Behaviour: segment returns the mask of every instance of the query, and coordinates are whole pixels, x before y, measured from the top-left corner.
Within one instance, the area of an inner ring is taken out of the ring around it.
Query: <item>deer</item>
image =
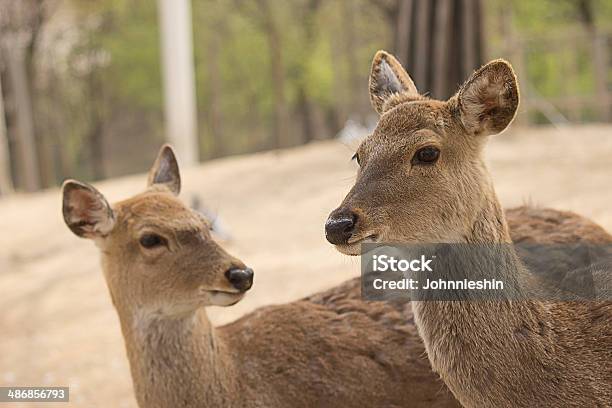
[[[363,243],[423,244],[428,243],[509,244],[513,243],[506,216],[498,199],[483,156],[488,137],[503,132],[513,120],[519,104],[519,87],[511,65],[505,60],[494,60],[477,69],[450,99],[441,101],[421,95],[407,72],[391,54],[379,50],[373,59],[369,81],[371,105],[381,117],[374,131],[361,142],[354,156],[359,168],[355,182],[339,206],[331,212],[325,224],[326,239],[341,253],[354,256],[361,254]],[[612,406],[612,301],[559,302],[536,300],[502,300],[474,301],[412,301],[412,316],[424,343],[431,365],[461,404],[467,407],[597,407]],[[586,235],[595,242],[608,242],[609,234],[593,223],[573,214],[527,207],[513,211],[519,241],[570,242]],[[514,282],[529,273],[510,244],[508,254],[496,273]],[[539,232],[530,234],[532,227]]]
[[[350,280],[336,287],[289,304],[262,308],[228,325],[214,328],[207,317],[206,306],[230,306],[240,301],[253,283],[253,271],[226,252],[211,239],[209,222],[200,212],[189,209],[176,196],[181,189],[178,163],[171,147],[164,146],[151,169],[146,191],[111,207],[99,190],[85,183],[69,180],[63,185],[63,216],[67,225],[77,236],[93,240],[101,251],[104,276],[120,321],[137,401],[143,407],[210,406],[348,406],[458,407],[458,403],[446,387],[431,370],[415,325],[409,303],[366,302],[361,299],[359,279]],[[538,233],[561,223],[550,214],[540,220],[522,211],[515,218],[521,220],[522,229],[516,231],[517,239],[537,242],[549,239],[549,234]],[[606,233],[586,225],[594,239],[612,241]],[[558,234],[557,241],[578,239],[568,234]],[[562,214],[562,221],[577,216]]]
[[[119,319],[137,402],[140,407],[409,407],[459,407],[458,402],[431,369],[415,326],[407,317],[411,312],[407,303],[364,302],[361,298],[359,281],[353,280],[337,287],[288,304],[263,307],[227,325],[214,328],[207,315],[208,306],[230,307],[240,301],[253,284],[254,272],[211,238],[209,221],[200,213],[186,206],[178,197],[181,185],[178,162],[172,148],[166,144],[160,151],[150,171],[146,191],[111,205],[93,185],[69,179],[63,183],[63,217],[68,228],[79,237],[93,240],[100,251],[103,274]]]

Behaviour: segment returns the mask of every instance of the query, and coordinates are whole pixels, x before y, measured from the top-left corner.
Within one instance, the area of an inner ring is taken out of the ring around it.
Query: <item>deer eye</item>
[[[358,153],[357,152],[352,156],[351,160],[355,160],[358,164],[359,166],[360,164],[360,158]]]
[[[168,242],[164,238],[159,235],[151,233],[147,233],[147,234],[142,235],[139,241],[140,245],[145,248],[149,249],[164,245]]]
[[[412,162],[414,164],[431,164],[435,163],[438,159],[441,151],[437,148],[432,146],[428,146],[422,148],[417,151],[413,157]]]

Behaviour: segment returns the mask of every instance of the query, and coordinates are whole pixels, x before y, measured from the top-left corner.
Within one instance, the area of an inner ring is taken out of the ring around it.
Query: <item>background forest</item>
[[[0,0],[0,75],[5,115],[0,115],[0,127],[6,128],[8,150],[0,162],[10,170],[1,190],[11,183],[19,190],[34,190],[56,185],[68,176],[93,181],[145,170],[164,138],[163,106],[157,2],[146,0]],[[403,56],[403,39],[418,27],[411,27],[409,0],[230,0],[192,0],[199,150],[200,160],[269,149],[282,148],[334,137],[351,120],[355,126],[369,127],[375,119],[368,100],[366,84],[370,61],[376,49],[386,49]],[[507,57],[517,68],[524,96],[519,124],[530,125],[610,120],[612,2],[604,0],[461,0],[475,9],[478,43],[473,66],[495,57]],[[423,79],[414,78],[421,91],[443,98],[466,77],[460,74],[447,77],[445,88],[437,88],[423,70]],[[414,52],[403,59],[411,73],[419,62]],[[24,104],[32,108],[25,118],[16,111]],[[442,7],[443,0],[430,0],[427,7]],[[19,83],[24,83],[28,92],[20,96]],[[31,137],[23,139],[23,128]]]

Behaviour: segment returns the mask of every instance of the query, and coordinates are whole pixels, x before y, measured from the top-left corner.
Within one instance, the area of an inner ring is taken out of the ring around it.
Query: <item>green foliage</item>
[[[159,44],[156,3],[142,0],[108,0],[93,2],[85,0],[74,0],[85,21],[81,34],[84,41],[82,48],[97,48],[109,54],[109,64],[105,69],[106,83],[112,93],[116,93],[118,98],[125,99],[144,108],[159,108],[162,104]]]
[[[114,23],[116,30],[112,33],[106,33],[101,40],[101,46],[110,53],[112,62],[108,74],[108,82],[115,84],[118,95],[134,102],[146,108],[159,109],[162,103],[159,44],[159,36],[155,9],[150,7],[141,7],[132,10],[128,15],[119,17]]]
[[[393,18],[385,8],[392,7],[397,0],[376,1],[368,0],[192,0],[196,85],[201,152],[204,158],[269,148],[279,103],[277,78],[273,79],[273,55],[279,55],[282,68],[282,99],[289,118],[285,145],[300,143],[307,105],[318,122],[315,136],[332,135],[353,112],[363,118],[370,113],[366,84],[369,65],[375,50],[392,47]],[[68,71],[60,74],[47,103],[62,101],[48,111],[49,122],[79,169],[89,160],[87,149],[99,120],[105,131],[123,143],[125,135],[152,146],[162,138],[163,99],[161,79],[157,2],[149,0],[71,0],[67,5],[75,14],[77,38],[67,62]],[[504,19],[511,15],[514,36],[518,39],[531,89],[549,99],[567,95],[589,95],[595,91],[592,60],[579,0],[486,0],[485,4],[488,50],[490,56],[514,57],[517,51],[508,48],[509,38],[502,28]],[[594,24],[600,31],[612,28],[612,1],[592,0]],[[580,32],[584,36],[567,47],[555,39],[569,32]],[[277,31],[280,48],[276,54],[271,51],[271,27]],[[82,63],[100,55],[104,57],[99,64]],[[585,111],[584,118],[593,114]]]
[[[536,1],[522,0],[515,0],[512,4],[513,6],[517,28],[521,31],[535,32],[548,31],[552,29],[557,29],[575,21],[575,7],[572,1],[560,0],[540,0]]]
[[[593,114],[598,103],[595,58],[595,36],[607,36],[609,42],[612,28],[612,7],[610,1],[600,0],[514,0],[510,2],[502,0],[494,0],[488,3],[488,16],[489,48],[495,57],[502,56],[521,65],[522,72],[527,75],[521,78],[523,88],[527,88],[531,97],[544,97],[560,112],[573,120],[592,120],[598,116]],[[591,106],[576,106],[568,98],[588,97],[592,101]],[[536,123],[548,123],[540,112],[533,112],[531,118]],[[608,75],[612,78],[612,69],[608,66]]]
[[[334,63],[332,50],[330,42],[319,40],[315,44],[309,59],[304,60],[304,76],[303,81],[310,97],[317,103],[327,106],[331,106],[334,102],[333,98],[334,82],[334,73],[332,65]]]

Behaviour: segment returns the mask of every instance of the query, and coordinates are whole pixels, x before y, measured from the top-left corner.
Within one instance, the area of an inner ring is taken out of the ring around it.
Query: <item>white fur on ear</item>
[[[418,91],[413,81],[397,59],[390,54],[381,50],[376,53],[372,63],[369,83],[370,99],[373,107],[381,116],[385,111],[385,103],[394,96],[399,95],[410,95],[419,96]]]
[[[174,194],[176,195],[180,194],[181,184],[179,168],[175,153],[170,145],[166,144],[162,146],[155,161],[149,172],[148,181],[148,186],[163,185]]]
[[[63,185],[63,215],[66,225],[78,236],[86,238],[93,238],[106,236],[113,228],[115,224],[115,219],[113,211],[104,196],[93,187],[88,184],[79,182],[74,180],[66,180]]]
[[[505,60],[498,59],[486,64],[474,73],[465,83],[458,92],[457,97],[460,110],[460,119],[467,131],[476,135],[487,135],[500,133],[510,124],[516,113],[519,102],[519,92],[517,80],[511,65]]]

